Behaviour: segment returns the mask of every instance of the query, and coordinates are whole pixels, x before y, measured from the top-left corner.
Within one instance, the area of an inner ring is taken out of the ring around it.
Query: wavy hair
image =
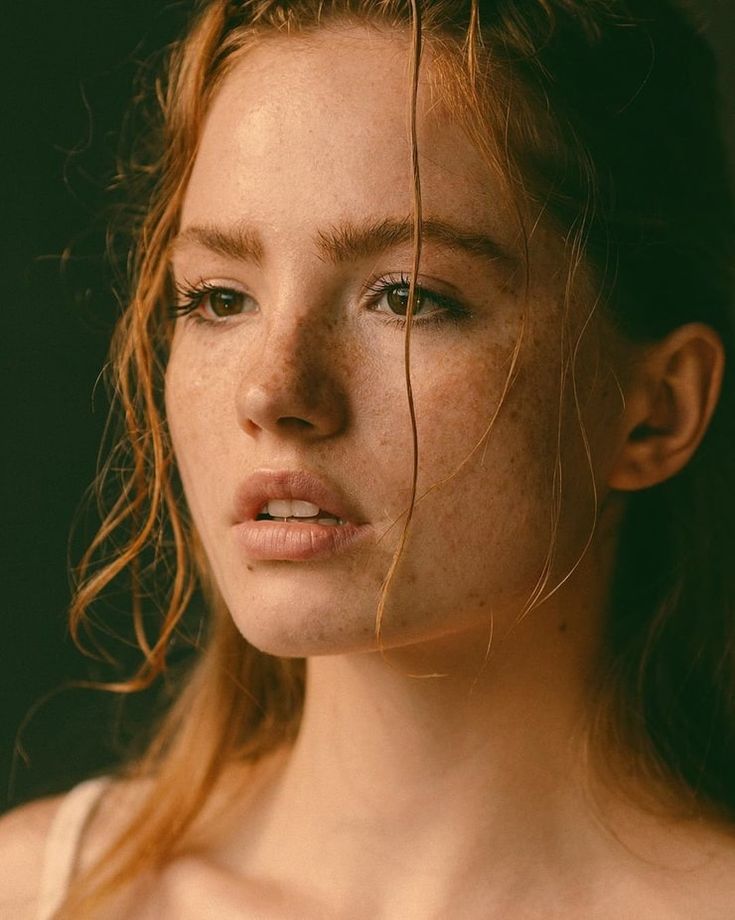
[[[732,356],[735,219],[719,122],[714,57],[687,14],[669,0],[206,0],[198,4],[186,35],[169,49],[164,75],[156,82],[157,129],[148,132],[146,154],[135,162],[133,192],[144,205],[130,264],[133,290],[112,344],[112,386],[124,428],[120,444],[101,472],[100,495],[114,497],[103,511],[103,525],[81,563],[71,615],[72,632],[82,637],[104,592],[126,580],[132,599],[132,624],[143,662],[132,680],[112,686],[123,693],[147,686],[166,671],[168,651],[199,591],[206,598],[209,626],[196,659],[143,757],[128,767],[125,775],[148,778],[140,806],[91,870],[75,882],[58,917],[84,917],[128,882],[180,853],[228,764],[254,762],[296,735],[303,701],[304,663],[267,656],[246,643],[233,625],[210,579],[181,495],[163,413],[163,379],[170,336],[168,254],[208,106],[235,62],[267,33],[302,34],[343,20],[413,31],[412,53],[417,61],[421,41],[433,47],[443,85],[473,140],[516,203],[520,226],[530,213],[546,222],[564,242],[569,277],[583,265],[595,278],[603,311],[625,337],[653,343],[684,322],[701,321],[715,328]],[[629,497],[611,594],[593,732],[603,746],[630,751],[624,772],[652,785],[665,784],[687,808],[735,822],[735,473],[731,451],[735,440],[735,382],[728,364],[722,397],[705,439],[691,464],[672,480]]]

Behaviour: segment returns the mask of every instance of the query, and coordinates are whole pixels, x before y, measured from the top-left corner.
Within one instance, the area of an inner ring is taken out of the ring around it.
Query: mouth
[[[372,533],[373,529],[362,517],[357,508],[345,498],[340,490],[320,477],[306,471],[281,471],[261,470],[252,474],[243,484],[237,495],[233,522],[238,544],[248,559],[267,561],[304,561],[326,558],[345,551]]]

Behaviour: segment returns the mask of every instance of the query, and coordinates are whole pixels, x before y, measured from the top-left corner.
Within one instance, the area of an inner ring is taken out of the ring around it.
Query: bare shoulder
[[[80,864],[82,868],[93,862],[104,853],[137,814],[154,785],[154,780],[140,777],[127,777],[119,776],[109,783],[94,810],[86,827],[80,850]]]
[[[0,864],[2,868],[2,883],[0,887],[0,920],[24,920],[35,916],[37,909],[39,889],[43,866],[45,844],[55,816],[64,797],[60,795],[28,803],[9,812],[0,819]]]
[[[48,839],[61,806],[69,793],[33,801],[14,809],[0,818],[0,920],[35,920],[40,906],[40,892]],[[138,804],[148,785],[146,781],[117,780],[110,782],[104,780],[81,784],[88,790],[85,801],[79,801],[82,822],[79,827],[79,838],[75,837],[77,870],[84,870],[103,854],[130,817],[131,810]],[[78,788],[84,798],[85,790]]]

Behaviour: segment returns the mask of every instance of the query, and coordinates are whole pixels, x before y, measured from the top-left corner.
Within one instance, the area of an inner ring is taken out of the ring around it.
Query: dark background
[[[2,171],[2,272],[0,276],[3,503],[1,522],[3,626],[0,632],[0,807],[63,788],[114,761],[114,697],[89,690],[63,689],[70,679],[89,676],[90,667],[68,639],[65,620],[68,601],[67,546],[71,522],[95,471],[97,452],[108,409],[104,386],[94,387],[104,362],[110,331],[118,310],[105,253],[107,224],[115,197],[106,191],[114,174],[121,127],[140,63],[176,36],[190,4],[121,0],[4,0],[2,7]],[[17,755],[19,741],[26,757]]]
[[[1,524],[3,625],[0,631],[0,807],[63,788],[114,762],[116,703],[105,693],[63,687],[73,678],[86,677],[89,667],[66,636],[65,614],[68,602],[67,545],[71,521],[95,470],[97,450],[108,410],[104,390],[94,385],[104,362],[110,329],[118,310],[105,257],[105,227],[113,197],[106,190],[114,173],[120,130],[139,63],[177,34],[190,4],[139,0],[15,0],[2,3],[2,154],[0,310],[3,498]],[[735,11],[732,0],[696,0],[708,20],[708,33],[721,59],[728,135],[735,151]],[[148,697],[133,705],[130,722],[146,721]]]

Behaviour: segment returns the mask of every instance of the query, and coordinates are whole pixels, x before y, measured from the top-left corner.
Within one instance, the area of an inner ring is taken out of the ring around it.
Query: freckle
[[[560,633],[565,633],[567,630],[567,623],[563,620],[559,625],[558,629]]]
[[[246,564],[246,566],[247,570],[251,572],[254,571],[254,567],[252,565],[248,564]]]
[[[478,607],[480,608],[484,608],[486,604],[486,601],[484,600],[479,600],[478,603]]]

